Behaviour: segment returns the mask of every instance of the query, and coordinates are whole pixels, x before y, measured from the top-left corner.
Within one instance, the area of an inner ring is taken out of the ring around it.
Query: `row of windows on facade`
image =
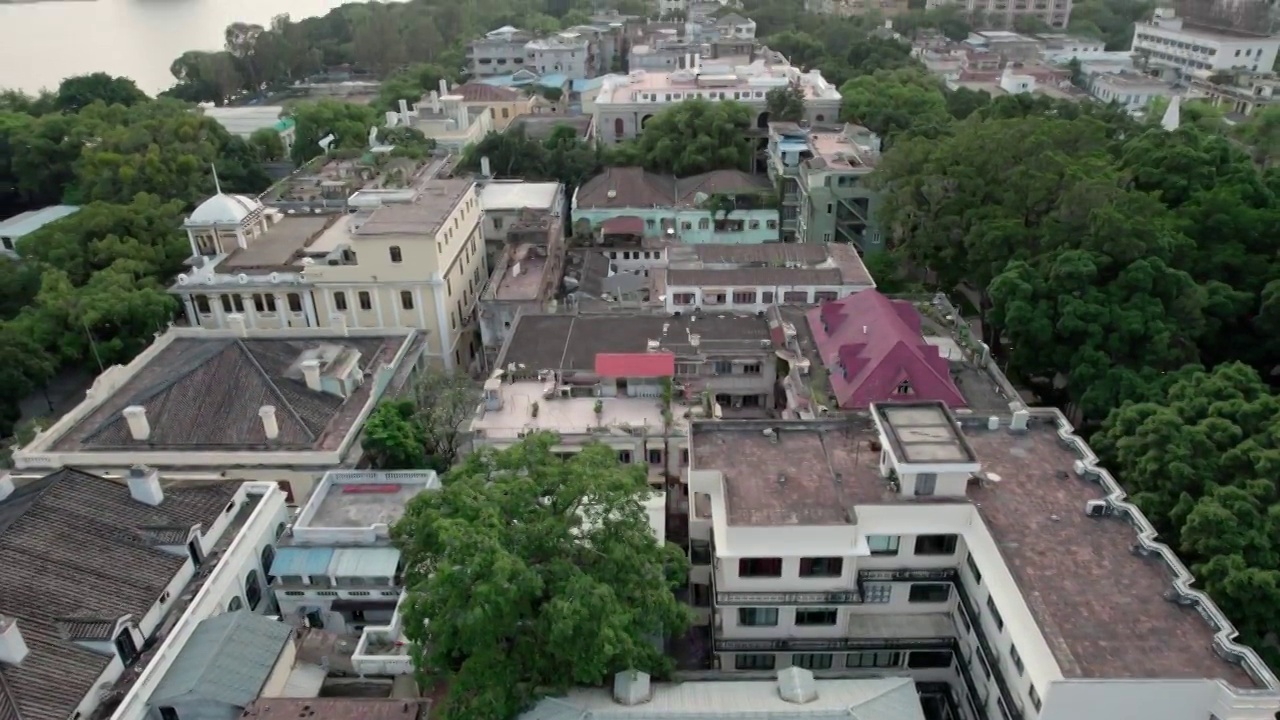
[[[914,554],[921,556],[945,556],[954,555],[958,548],[958,536],[954,534],[916,535]],[[781,557],[765,558],[740,558],[738,562],[738,577],[759,578],[781,578],[783,562]],[[808,557],[800,559],[799,577],[838,577],[842,575],[844,566],[844,557]],[[868,535],[867,540],[872,556],[897,556],[900,550],[901,535]],[[709,563],[709,542],[693,540],[690,548],[694,550],[694,562],[697,563],[697,551],[701,542],[706,550]]]
[[[845,669],[888,669],[905,667],[915,669],[944,669],[952,666],[953,654],[949,651],[914,651],[907,653],[896,651],[864,651],[840,654]],[[835,668],[836,655],[832,653],[796,653],[784,657],[785,667],[792,666],[810,670],[829,670]],[[734,668],[740,670],[774,670],[777,666],[778,655],[771,653],[740,653],[734,657]]]
[[[1189,50],[1195,53],[1205,54],[1215,57],[1219,49],[1211,47],[1149,35],[1144,33],[1139,33],[1136,37],[1137,41],[1169,46],[1176,49]],[[1265,48],[1235,48],[1233,57],[1262,57]]]
[[[702,303],[706,305],[722,305],[737,304],[741,305],[772,304],[775,300],[775,291],[735,290],[730,293],[720,292],[703,292]],[[782,292],[784,303],[808,304],[830,302],[839,299],[839,293],[835,291],[811,291],[798,290]],[[673,293],[673,304],[680,305],[694,305],[697,301],[697,293]],[[726,301],[731,298],[731,302]]]
[[[245,297],[249,298],[257,313],[275,313],[278,309],[277,295],[267,293],[256,293],[247,296],[238,294],[223,294],[219,296],[224,311],[228,313],[243,313],[245,309]],[[297,313],[303,312],[304,306],[302,295],[298,293],[287,293],[284,298],[290,312]],[[212,313],[209,295],[197,294],[193,297],[198,313],[205,315]],[[373,310],[373,299],[370,291],[357,291],[357,301],[360,309],[366,311]],[[335,309],[339,311],[347,311],[349,307],[347,295],[344,291],[333,291],[332,296]],[[461,303],[469,303],[469,293],[474,291],[474,285],[480,280],[480,268],[476,268],[458,309],[461,314]],[[401,306],[406,310],[415,309],[413,291],[405,290],[400,292]],[[451,280],[446,280],[448,293],[452,295]]]

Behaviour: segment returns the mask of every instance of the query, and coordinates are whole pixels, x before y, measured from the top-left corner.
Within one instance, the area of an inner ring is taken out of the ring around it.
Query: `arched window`
[[[259,581],[259,577],[256,569],[250,570],[245,579],[245,597],[250,610],[256,610],[262,599],[262,590]]]
[[[820,123],[825,121],[825,117],[824,114],[817,114],[815,117],[815,121]]]
[[[265,545],[261,552],[261,563],[264,574],[268,577],[270,577],[271,568],[275,557],[275,551],[273,545]]]
[[[234,612],[242,609],[244,604],[242,600],[238,595],[230,600],[227,606],[227,612]]]
[[[623,136],[625,131],[625,124],[623,118],[617,118],[614,122],[614,127],[615,135],[619,137]]]
[[[286,530],[286,523],[280,522],[276,528],[275,535],[275,539],[278,540],[283,536]]]

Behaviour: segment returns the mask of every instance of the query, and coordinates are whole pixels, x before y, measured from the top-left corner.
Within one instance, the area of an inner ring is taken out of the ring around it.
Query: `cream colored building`
[[[453,94],[461,97],[464,104],[470,108],[479,108],[488,113],[492,132],[503,132],[517,116],[535,114],[535,106],[541,97],[537,95],[523,93],[516,89],[490,85],[478,82],[470,82],[453,87]]]
[[[247,197],[218,194],[198,207],[185,223],[193,252],[192,269],[180,275],[171,290],[181,298],[192,326],[227,329],[231,316],[242,316],[249,329],[313,327],[374,328],[413,328],[427,331],[427,355],[448,368],[468,368],[479,345],[472,319],[475,302],[488,276],[481,230],[482,208],[472,180],[431,179],[414,188],[366,190],[351,195],[349,214],[290,216]]]
[[[449,92],[447,81],[441,79],[438,91],[432,91],[419,103],[410,107],[406,100],[401,100],[397,111],[388,111],[385,116],[387,128],[409,126],[422,132],[426,138],[435,140],[439,147],[454,153],[462,152],[467,146],[477,143],[494,129],[492,117],[487,104],[467,101],[464,95]]]

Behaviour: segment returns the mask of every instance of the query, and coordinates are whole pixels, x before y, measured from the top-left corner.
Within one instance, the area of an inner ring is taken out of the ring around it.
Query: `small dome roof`
[[[186,225],[238,225],[246,218],[254,212],[263,210],[263,205],[256,200],[242,195],[232,195],[223,193],[213,196],[201,203],[187,219]]]

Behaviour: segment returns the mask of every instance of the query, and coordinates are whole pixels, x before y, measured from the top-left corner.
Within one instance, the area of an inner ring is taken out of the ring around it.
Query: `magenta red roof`
[[[642,218],[635,216],[618,216],[604,221],[601,225],[601,232],[607,234],[634,235],[643,235],[645,230],[645,222]]]
[[[595,371],[597,375],[610,378],[642,378],[673,377],[675,369],[675,355],[669,352],[646,352],[644,353],[598,353],[595,359]]]
[[[921,318],[911,302],[893,300],[874,290],[864,290],[840,300],[827,303],[807,313],[807,320],[822,360],[829,373],[833,391],[841,409],[865,409],[872,403],[899,400],[932,400],[944,402],[951,407],[964,407],[966,402],[950,375],[948,361],[921,336]]]

